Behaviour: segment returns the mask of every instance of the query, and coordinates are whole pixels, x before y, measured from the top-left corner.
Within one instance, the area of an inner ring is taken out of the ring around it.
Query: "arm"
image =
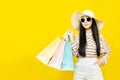
[[[100,44],[101,48],[100,53],[104,53],[104,55],[100,57],[99,61],[97,62],[99,66],[101,66],[107,64],[108,59],[110,55],[111,49],[107,42],[103,36],[104,35],[100,35]]]
[[[71,46],[73,53],[74,56],[78,58],[79,57],[78,53],[79,55],[78,51],[79,45],[79,35],[78,34],[74,34],[74,40],[75,41],[71,42]]]
[[[100,59],[100,61],[102,64],[106,64],[108,60],[108,58],[110,55],[111,49],[109,45],[103,36],[102,34],[100,39],[101,43],[101,52],[104,53],[104,57],[103,55]]]
[[[72,50],[74,56],[79,57],[78,54],[79,43],[78,40],[74,40],[76,41],[71,42],[71,46]]]
[[[66,33],[65,35],[69,35],[70,37],[71,46],[73,55],[74,56],[78,57],[78,45],[79,47],[78,43],[79,43],[77,39],[78,39],[78,35],[76,35],[74,34],[72,29],[69,29]]]

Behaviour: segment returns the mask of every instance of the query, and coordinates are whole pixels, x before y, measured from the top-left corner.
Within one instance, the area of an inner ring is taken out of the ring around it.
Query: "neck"
[[[87,29],[86,30],[87,35],[88,34],[92,32],[91,28]]]

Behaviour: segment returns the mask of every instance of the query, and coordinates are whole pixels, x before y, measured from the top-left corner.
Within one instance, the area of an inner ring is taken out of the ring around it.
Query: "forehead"
[[[83,15],[85,16],[81,16],[80,18],[86,18],[90,16]]]

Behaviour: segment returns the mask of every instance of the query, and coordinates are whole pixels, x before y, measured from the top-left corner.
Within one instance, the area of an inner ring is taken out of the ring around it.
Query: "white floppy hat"
[[[79,30],[80,26],[80,17],[84,16],[88,16],[95,19],[98,29],[99,30],[101,30],[103,26],[103,22],[100,20],[96,19],[93,12],[89,10],[86,10],[82,12],[77,11],[73,13],[71,21],[73,26],[76,30]]]

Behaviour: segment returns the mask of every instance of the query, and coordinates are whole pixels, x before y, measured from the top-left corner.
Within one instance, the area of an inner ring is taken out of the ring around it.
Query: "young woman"
[[[72,17],[72,24],[75,29],[79,31],[79,34],[73,34],[73,31],[71,29],[67,31],[67,34],[70,35],[71,42],[71,46],[73,51],[74,57],[75,55],[78,59],[78,61],[75,66],[74,79],[75,80],[103,80],[103,76],[101,70],[101,66],[102,66],[107,63],[108,58],[111,51],[110,47],[109,46],[102,35],[103,34],[99,34],[99,30],[101,30],[103,25],[103,22],[99,20],[94,17],[94,13],[93,12],[89,10],[86,10],[82,12],[75,12]]]

